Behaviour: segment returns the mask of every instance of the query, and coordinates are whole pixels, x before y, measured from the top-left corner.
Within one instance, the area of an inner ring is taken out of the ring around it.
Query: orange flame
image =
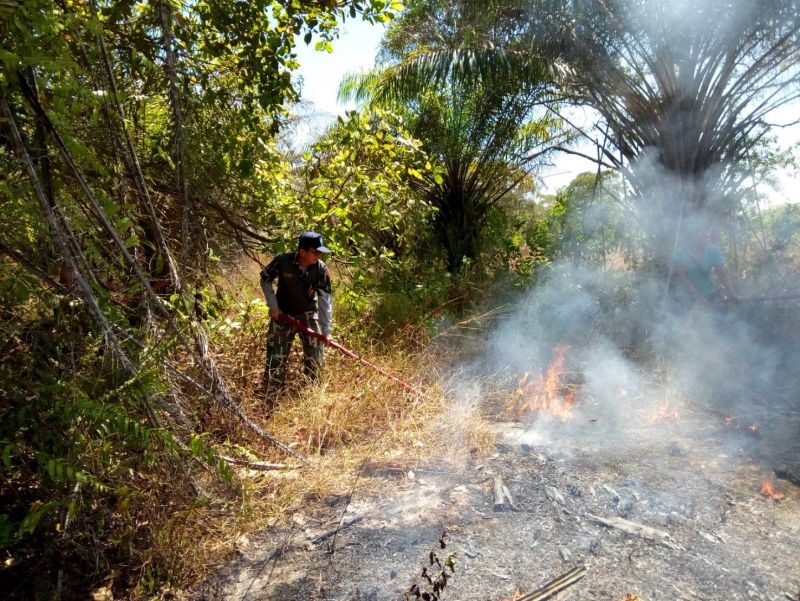
[[[545,374],[533,381],[528,382],[529,372],[525,373],[518,383],[518,387],[509,404],[508,410],[518,419],[531,412],[546,412],[564,421],[571,419],[571,409],[575,401],[575,386],[561,383],[561,376],[564,372],[563,367],[568,346],[560,345],[555,348],[553,361]]]
[[[670,408],[669,401],[665,400],[662,400],[656,413],[653,415],[652,420],[655,423],[662,421],[678,421],[680,415],[678,411]]]
[[[745,427],[740,420],[731,416],[724,417],[725,426],[729,428],[743,431],[745,433],[758,438],[761,434],[759,424],[754,422],[748,426]]]
[[[777,491],[769,481],[765,479],[762,482],[762,486],[760,492],[760,494],[766,497],[775,501],[779,501],[785,499],[785,495],[783,492]]]
[[[519,586],[515,586],[515,589],[511,596],[507,597],[505,597],[500,601],[515,601],[523,597],[523,594]]]

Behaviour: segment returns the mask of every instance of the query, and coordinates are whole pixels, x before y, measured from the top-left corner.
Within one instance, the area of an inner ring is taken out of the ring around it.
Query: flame
[[[500,601],[515,601],[519,599],[524,596],[519,586],[515,586],[515,589],[511,596],[507,597],[505,597]]]
[[[662,400],[658,409],[651,419],[652,422],[656,423],[662,421],[678,421],[680,415],[678,411],[670,408],[669,400]]]
[[[741,430],[747,434],[758,438],[761,434],[759,424],[754,422],[745,428],[740,420],[731,416],[724,417],[725,426],[732,429]]]
[[[760,494],[766,497],[775,501],[779,501],[785,499],[786,495],[782,492],[776,490],[773,486],[768,480],[764,479],[762,482],[762,486],[760,492]]]
[[[508,409],[518,420],[525,415],[534,411],[547,413],[564,421],[571,419],[571,409],[575,401],[575,386],[561,383],[561,376],[564,372],[563,367],[568,346],[560,345],[554,349],[554,358],[546,373],[542,376],[528,383],[529,372],[525,373],[518,383],[518,387],[509,403]]]

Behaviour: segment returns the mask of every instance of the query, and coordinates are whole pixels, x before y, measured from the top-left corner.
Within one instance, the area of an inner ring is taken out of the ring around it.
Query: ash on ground
[[[580,427],[549,424],[547,433],[516,423],[498,424],[497,453],[456,466],[428,465],[413,470],[375,470],[361,477],[382,478],[379,497],[357,496],[347,508],[336,507],[297,526],[265,533],[262,541],[251,541],[231,564],[195,594],[195,598],[267,600],[400,600],[416,582],[433,549],[441,556],[455,552],[455,572],[441,596],[442,600],[513,600],[515,588],[529,593],[577,565],[587,566],[587,576],[554,598],[578,601],[632,599],[653,600],[800,600],[800,487],[779,477],[759,456],[768,439],[769,424],[762,425],[760,435],[705,412],[645,423],[613,437],[604,435],[602,421],[582,414]],[[492,486],[499,475],[514,501],[495,511]],[[761,491],[766,479],[781,498],[777,501]],[[447,532],[448,547],[440,552],[437,542],[443,530]]]

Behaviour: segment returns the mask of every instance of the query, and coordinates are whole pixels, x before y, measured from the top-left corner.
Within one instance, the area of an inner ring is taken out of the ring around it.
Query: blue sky
[[[326,52],[314,50],[315,39],[307,46],[301,40],[297,47],[298,61],[300,65],[299,74],[303,79],[302,99],[313,102],[317,111],[334,117],[353,107],[338,105],[336,98],[337,90],[342,77],[349,72],[367,70],[373,67],[379,43],[384,31],[383,24],[372,25],[358,19],[348,19],[342,27],[340,37],[333,42],[334,53],[330,54]]]

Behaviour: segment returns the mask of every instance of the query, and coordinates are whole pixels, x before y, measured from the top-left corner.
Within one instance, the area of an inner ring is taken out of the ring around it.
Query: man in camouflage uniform
[[[326,337],[330,337],[332,317],[331,283],[327,266],[320,260],[321,254],[331,252],[324,244],[321,234],[309,231],[300,235],[297,251],[277,255],[260,273],[260,284],[265,295],[271,319],[268,336],[267,363],[264,375],[264,388],[269,395],[279,392],[285,384],[287,361],[295,335],[299,333],[303,347],[305,375],[314,382],[318,379],[323,365],[324,345],[318,339],[298,331],[294,326],[278,321],[281,315],[286,314]],[[273,290],[273,284],[277,278],[277,291]]]

